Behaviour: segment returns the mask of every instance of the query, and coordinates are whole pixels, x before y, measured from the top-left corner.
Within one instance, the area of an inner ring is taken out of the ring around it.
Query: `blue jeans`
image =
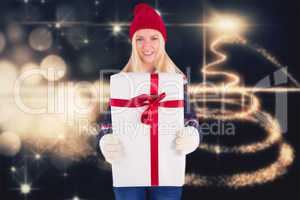
[[[182,187],[172,186],[160,186],[158,187],[113,187],[116,200],[146,200],[146,193],[149,193],[150,199],[153,200],[179,200],[181,199],[182,191]]]

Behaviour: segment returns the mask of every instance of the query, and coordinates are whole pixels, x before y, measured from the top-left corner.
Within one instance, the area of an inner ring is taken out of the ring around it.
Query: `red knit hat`
[[[146,29],[146,28],[158,30],[162,35],[166,43],[167,39],[167,33],[165,25],[161,17],[156,11],[156,10],[149,6],[148,4],[144,3],[140,3],[134,7],[134,18],[130,26],[130,30],[129,34],[131,41],[135,32],[141,29]]]

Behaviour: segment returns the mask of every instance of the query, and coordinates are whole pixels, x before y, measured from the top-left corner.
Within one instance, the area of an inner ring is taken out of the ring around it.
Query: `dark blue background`
[[[299,45],[300,5],[299,1],[289,0],[245,0],[241,1],[233,0],[188,1],[180,0],[161,0],[157,5],[161,12],[171,14],[163,16],[166,23],[198,23],[202,21],[202,13],[204,9],[208,14],[212,11],[231,13],[243,16],[249,20],[251,24],[260,24],[251,28],[244,34],[248,40],[263,47],[273,54],[282,63],[289,66],[288,70],[296,79],[300,79]],[[96,80],[99,76],[99,69],[121,69],[126,63],[130,55],[131,47],[127,40],[128,29],[123,30],[125,35],[113,37],[110,30],[95,26],[82,26],[81,27],[86,33],[90,41],[89,45],[76,49],[64,37],[59,34],[64,28],[58,30],[54,27],[50,28],[55,36],[54,45],[46,52],[34,54],[37,61],[50,53],[61,54],[71,68],[70,79],[75,80]],[[69,176],[64,178],[61,171],[57,170],[48,161],[44,162],[42,172],[37,172],[33,165],[32,174],[39,174],[33,184],[40,189],[30,193],[27,199],[38,200],[52,200],[69,199],[76,195],[85,199],[112,199],[111,173],[98,168],[96,157],[92,157],[77,163],[68,169]],[[99,8],[95,8],[94,1],[86,0],[49,0],[44,4],[34,0],[28,4],[15,0],[2,0],[0,4],[0,30],[5,28],[12,21],[22,22],[27,21],[55,21],[55,11],[58,6],[67,5],[74,7],[77,12],[77,20],[98,23],[103,23],[117,20],[126,22],[132,19],[131,10],[134,4],[140,1],[110,0],[100,1]],[[184,198],[189,200],[208,199],[216,200],[221,198],[242,199],[299,199],[299,141],[299,94],[289,94],[288,133],[284,135],[287,140],[296,149],[296,159],[288,174],[272,182],[259,186],[248,187],[237,190],[216,187],[200,188],[184,187]],[[187,67],[191,67],[192,73],[191,82],[198,82],[202,80],[200,69],[202,62],[202,30],[198,27],[173,27],[168,27],[168,36],[167,51],[176,64],[183,70]],[[274,148],[261,153],[254,158],[221,156],[217,157],[200,152],[188,156],[188,171],[197,171],[209,174],[253,169],[266,165],[273,160],[278,149]],[[224,48],[230,57],[223,66],[241,74],[247,85],[252,86],[264,77],[277,70],[270,63],[249,49],[230,45],[226,45]],[[9,171],[11,164],[21,161],[23,156],[19,155],[15,159],[0,157],[0,199],[12,200],[25,198],[17,191],[12,189],[18,187],[18,183],[14,182]],[[240,138],[253,139],[252,133],[259,130],[246,123],[237,124],[243,137],[234,138],[237,143]],[[274,94],[258,94],[262,101],[264,110],[273,113],[274,105]],[[94,69],[87,74],[80,71],[78,58],[82,55],[88,55]],[[9,50],[14,47],[9,45],[5,52],[1,54],[0,59],[9,57]],[[29,32],[38,26],[35,25],[24,25],[25,30]],[[212,61],[214,54],[208,53],[208,61]],[[154,6],[154,1],[145,1]],[[99,14],[95,15],[97,9]]]

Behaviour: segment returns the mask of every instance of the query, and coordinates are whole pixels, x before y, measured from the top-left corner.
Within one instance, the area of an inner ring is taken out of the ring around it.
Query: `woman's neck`
[[[155,68],[153,67],[151,71],[150,69],[150,73],[154,73],[155,72]]]
[[[150,73],[156,72],[154,71],[156,70],[155,67],[151,64],[144,64],[144,69],[148,69],[146,71]]]

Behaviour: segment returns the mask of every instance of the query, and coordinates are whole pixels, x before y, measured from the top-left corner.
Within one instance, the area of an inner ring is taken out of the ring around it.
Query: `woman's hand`
[[[99,143],[101,151],[104,156],[105,160],[111,164],[114,162],[118,161],[123,157],[124,153],[124,149],[119,138],[112,134],[106,134],[100,139]]]
[[[191,126],[187,126],[179,130],[175,139],[175,147],[177,151],[184,154],[188,154],[196,150],[199,145],[200,139],[198,131],[195,127]]]

